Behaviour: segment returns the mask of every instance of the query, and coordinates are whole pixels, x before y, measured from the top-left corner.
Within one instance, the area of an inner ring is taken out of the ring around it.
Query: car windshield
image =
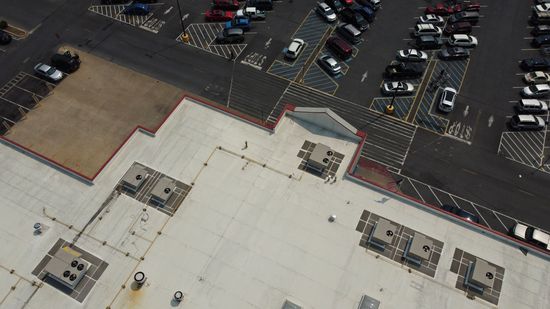
[[[531,92],[537,92],[538,90],[538,89],[536,85],[533,85],[528,87]]]
[[[329,7],[328,6],[325,10],[325,11],[327,15],[331,15],[334,14],[333,10]]]
[[[445,94],[445,98],[443,99],[450,102],[454,100],[455,93],[450,91],[446,91]]]
[[[532,239],[533,234],[534,230],[534,228],[532,227],[528,227],[526,230],[525,234],[525,238],[529,240]]]
[[[56,69],[52,67],[50,67],[46,72],[48,75],[53,75],[51,74],[55,73]]]

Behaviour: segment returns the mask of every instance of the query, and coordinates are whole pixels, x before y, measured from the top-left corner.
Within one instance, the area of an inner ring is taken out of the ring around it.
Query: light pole
[[[386,106],[386,114],[392,115],[394,113],[394,109],[395,109],[393,105],[395,100],[398,88],[396,88],[398,87],[394,88],[392,99],[389,105]]]
[[[183,15],[182,17],[181,9],[180,5],[179,0],[176,0],[176,2],[178,10],[180,22],[182,30],[181,40],[185,43],[188,43],[189,41],[189,36],[186,31],[185,28],[183,20]]]

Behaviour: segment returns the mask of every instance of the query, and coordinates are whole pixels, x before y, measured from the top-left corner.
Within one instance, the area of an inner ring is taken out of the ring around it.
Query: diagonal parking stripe
[[[405,119],[408,115],[411,107],[415,97],[396,97],[394,101],[393,105],[395,109],[393,114],[400,119]],[[385,112],[386,108],[391,102],[393,98],[383,97],[374,98],[371,104],[371,109],[375,110],[379,112]]]
[[[542,163],[545,138],[545,132],[503,132],[501,136],[501,141],[499,147],[498,153],[509,159],[532,167],[539,168]]]
[[[229,58],[232,54],[235,59],[239,56],[248,44],[215,44],[215,38],[217,33],[223,30],[225,24],[221,23],[197,23],[193,24],[189,24],[185,31],[189,34],[190,38],[189,42],[183,44],[189,45],[224,58]],[[181,43],[181,32],[176,40]]]

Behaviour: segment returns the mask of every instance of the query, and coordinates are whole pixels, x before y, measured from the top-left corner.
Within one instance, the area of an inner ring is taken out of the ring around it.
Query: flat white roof
[[[94,181],[95,185],[89,185],[1,144],[0,227],[0,308],[88,308],[173,308],[172,295],[179,289],[186,295],[180,308],[281,308],[286,298],[305,308],[356,308],[362,296],[366,294],[380,301],[380,308],[486,308],[492,306],[482,300],[472,300],[455,287],[457,275],[449,270],[456,247],[506,268],[498,307],[506,308],[550,308],[550,263],[532,254],[523,255],[518,249],[469,229],[343,178],[346,169],[357,147],[357,142],[298,119],[284,116],[274,134],[186,99],[154,137],[139,133],[135,134]],[[366,250],[358,245],[362,234],[354,230],[364,209],[444,242],[444,246],[435,277],[431,278]],[[86,224],[86,229],[75,244],[110,264],[81,304],[48,284],[31,285],[42,281],[30,273],[60,238],[70,242]],[[172,217],[123,194],[104,204],[115,186],[135,161],[194,187]],[[333,183],[298,169],[302,159],[297,156],[305,140],[326,145],[345,156]],[[135,271],[143,271],[148,279],[141,289],[133,290],[132,279]],[[42,234],[33,234],[33,225],[38,221],[44,226]],[[337,215],[332,224],[327,220],[330,215]]]

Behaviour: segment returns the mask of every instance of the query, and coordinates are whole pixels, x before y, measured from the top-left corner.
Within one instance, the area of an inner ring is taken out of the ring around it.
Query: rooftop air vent
[[[396,225],[385,219],[380,218],[370,234],[368,241],[373,245],[379,248],[379,249],[384,250],[385,246],[392,243],[395,233]]]
[[[414,233],[413,237],[409,239],[406,246],[404,251],[403,258],[412,262],[420,266],[423,260],[429,260],[433,245],[433,241],[425,236],[419,233]]]
[[[80,258],[81,254],[68,247],[62,247],[55,253],[44,269],[50,277],[56,280],[69,288],[74,289],[86,273],[90,265],[88,262]]]
[[[324,144],[319,143],[315,145],[313,150],[307,162],[308,166],[322,172],[326,168],[330,162],[334,154],[334,151]]]
[[[159,204],[163,205],[169,200],[173,193],[176,187],[176,182],[172,179],[165,176],[160,179],[154,187],[151,192],[151,199]]]
[[[140,187],[148,176],[146,169],[138,164],[134,164],[125,174],[122,179],[122,183],[124,187],[128,190],[132,192],[136,192]]]

